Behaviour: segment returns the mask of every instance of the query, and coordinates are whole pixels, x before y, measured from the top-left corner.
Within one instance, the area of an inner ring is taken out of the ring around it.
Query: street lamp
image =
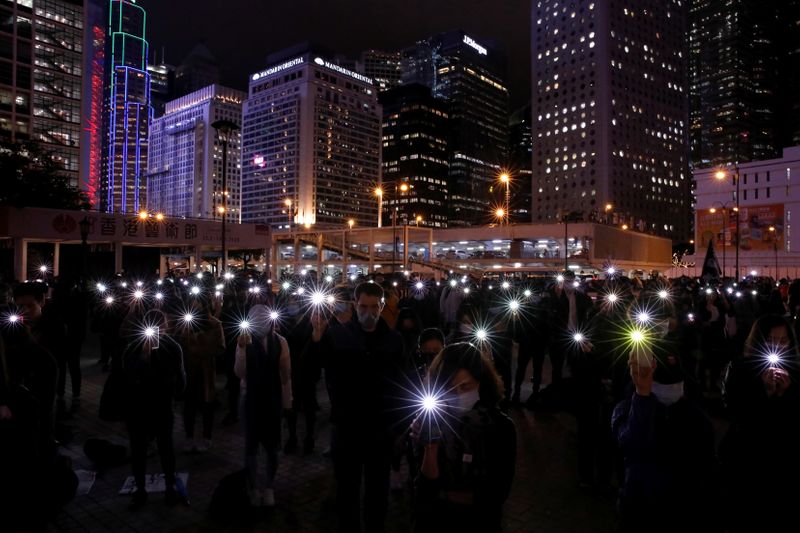
[[[726,243],[727,239],[726,236],[729,224],[729,214],[730,202],[723,203],[721,202],[715,202],[709,210],[711,214],[716,213],[718,207],[722,209],[723,215],[722,245],[723,264],[722,269],[723,282],[726,274]],[[733,206],[733,211],[738,213],[738,208]]]
[[[378,199],[378,210],[377,227],[380,228],[382,227],[382,213],[383,207],[382,208],[383,199],[383,190],[380,186],[375,189],[374,193]]]
[[[503,172],[499,177],[500,182],[505,185],[505,207],[506,225],[510,225],[510,188],[511,178],[509,172]]]
[[[777,231],[775,226],[770,226],[768,231],[772,234],[773,240],[773,245],[775,261],[775,280],[777,283],[779,278],[778,271],[778,250]]]
[[[239,125],[227,119],[223,119],[213,122],[211,125],[217,132],[221,136],[223,153],[222,158],[222,204],[218,210],[222,218],[221,235],[221,243],[222,267],[223,271],[227,271],[227,255],[226,232],[227,206],[228,191],[227,190],[227,164],[228,142],[230,135],[234,132],[240,130]]]
[[[735,206],[734,211],[736,212],[735,239],[735,267],[737,282],[741,279],[739,268],[740,216],[740,176],[738,164],[734,164],[733,183],[735,187]],[[726,171],[722,169],[715,172],[714,177],[720,181],[724,180],[728,175]]]
[[[422,222],[423,218],[421,215],[417,215],[415,218],[416,224],[416,226],[419,226],[420,222]]]
[[[349,219],[347,223],[348,223],[349,229],[352,230],[354,226],[355,222],[355,220],[353,219]]]
[[[288,198],[284,200],[284,205],[285,205],[287,209],[288,223],[287,229],[291,230],[292,216],[292,200]]]
[[[501,225],[503,221],[506,216],[506,211],[502,208],[497,208],[495,211],[495,216],[498,220]]]

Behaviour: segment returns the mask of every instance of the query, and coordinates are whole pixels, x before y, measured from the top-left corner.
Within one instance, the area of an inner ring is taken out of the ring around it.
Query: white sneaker
[[[196,451],[200,453],[204,453],[208,451],[210,448],[212,443],[210,439],[203,439],[196,447]]]
[[[262,496],[262,505],[268,507],[274,507],[276,503],[275,502],[274,490],[270,488],[261,490]]]
[[[186,438],[182,446],[182,451],[185,453],[192,453],[197,451],[197,445],[193,438]]]

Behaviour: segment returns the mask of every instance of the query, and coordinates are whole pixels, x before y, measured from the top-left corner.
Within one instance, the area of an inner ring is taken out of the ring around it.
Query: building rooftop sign
[[[316,57],[314,60],[314,63],[321,66],[325,66],[325,67],[351,77],[365,83],[372,85],[373,83],[372,79],[368,77],[358,73],[351,71],[331,62],[327,61],[320,57]]]
[[[255,82],[262,78],[267,77],[291,67],[299,65],[304,63],[305,59],[304,57],[298,57],[280,64],[269,68],[254,74],[251,76],[251,80]]]
[[[468,36],[464,34],[463,42],[477,51],[481,55],[488,55],[488,52],[486,48],[478,44],[475,40]]]

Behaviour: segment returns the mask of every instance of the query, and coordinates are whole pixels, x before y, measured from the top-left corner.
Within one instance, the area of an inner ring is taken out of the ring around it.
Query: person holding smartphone
[[[504,394],[502,381],[489,358],[470,343],[458,343],[445,347],[433,361],[429,374],[433,389],[446,391],[431,419],[418,419],[411,426],[412,437],[424,450],[416,486],[417,503],[415,526],[416,532],[466,531],[501,532],[502,507],[510,492],[516,460],[516,431],[513,421],[500,410],[499,404]]]
[[[795,504],[800,500],[800,488],[795,480],[800,476],[800,460],[797,451],[800,446],[800,354],[794,330],[785,318],[775,315],[764,315],[755,322],[745,343],[744,355],[730,364],[726,377],[724,395],[730,426],[720,445],[720,454],[728,497],[726,518],[730,532],[759,531],[779,531],[796,518]]]
[[[125,378],[127,404],[125,410],[131,450],[131,466],[137,489],[134,493],[129,507],[132,511],[140,508],[147,502],[147,493],[145,489],[147,450],[149,439],[155,435],[166,484],[165,502],[169,505],[180,503],[188,504],[187,498],[176,489],[176,463],[173,436],[174,415],[173,406],[174,399],[183,393],[186,383],[182,349],[178,343],[169,335],[166,315],[161,310],[151,310],[146,312],[138,326],[131,326],[132,334],[122,355],[122,368]]]
[[[717,493],[713,486],[715,462],[715,447],[713,427],[708,417],[684,392],[684,374],[678,353],[666,346],[652,347],[644,344],[635,347],[630,356],[629,365],[634,390],[617,405],[612,416],[612,431],[624,458],[624,476],[619,493],[618,506],[621,532],[669,532],[684,529],[690,524],[698,531],[715,531],[713,495]],[[658,361],[654,354],[654,350],[661,355]]]

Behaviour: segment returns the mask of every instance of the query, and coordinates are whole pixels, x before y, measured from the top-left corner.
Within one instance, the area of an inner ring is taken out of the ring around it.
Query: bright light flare
[[[458,283],[455,279],[451,279],[449,283],[450,287],[454,288],[456,287]]]
[[[114,298],[111,296],[107,296],[105,299],[105,303],[108,305],[110,305],[114,303]]]
[[[239,329],[243,332],[247,332],[250,330],[251,326],[250,322],[247,320],[241,320],[239,324]]]
[[[190,290],[190,293],[194,296],[196,296],[200,294],[200,288],[197,286],[192,286]]]
[[[139,300],[143,298],[144,297],[144,293],[142,290],[138,289],[134,291],[133,296],[135,299]]]
[[[155,293],[155,299],[160,301],[163,300],[164,296],[163,293],[159,292]]]
[[[509,289],[510,287],[510,283],[507,281],[503,281],[501,285],[501,288],[504,289]]]
[[[559,274],[558,274],[555,279],[556,279],[557,283],[563,283],[565,279],[563,275]]]
[[[669,291],[663,289],[658,292],[659,299],[665,300],[669,298],[670,296]]]
[[[185,313],[183,316],[183,320],[186,324],[190,324],[195,321],[196,316],[192,313]]]
[[[102,294],[102,293],[106,292],[107,288],[107,287],[105,284],[101,283],[97,283],[96,286],[98,292]]]
[[[230,280],[234,278],[234,274],[230,272],[225,272],[223,277],[224,277],[225,280]]]

